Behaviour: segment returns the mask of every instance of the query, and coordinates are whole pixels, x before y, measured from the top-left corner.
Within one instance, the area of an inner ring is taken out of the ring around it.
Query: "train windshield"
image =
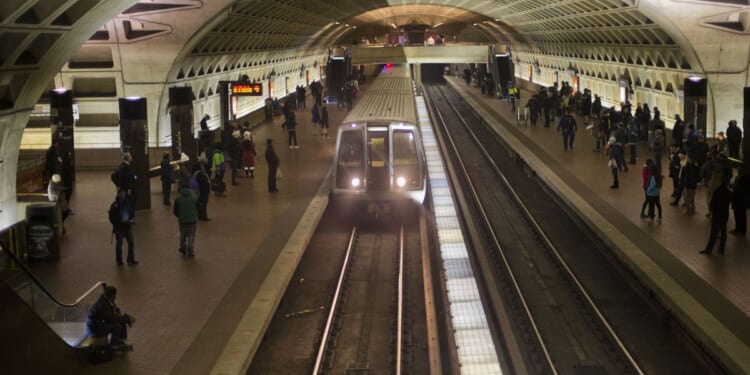
[[[360,131],[348,131],[342,133],[341,137],[338,160],[341,167],[361,167],[363,163],[362,150],[363,139]]]
[[[413,131],[396,130],[393,134],[393,156],[394,166],[416,166],[418,163],[417,146]]]

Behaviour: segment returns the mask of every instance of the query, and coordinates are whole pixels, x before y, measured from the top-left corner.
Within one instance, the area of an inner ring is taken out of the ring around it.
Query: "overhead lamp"
[[[53,91],[59,94],[63,94],[67,92],[67,89],[63,87],[61,88],[55,88]]]
[[[693,82],[699,82],[704,79],[703,78],[699,76],[695,75],[692,75],[688,77],[689,80]]]
[[[356,26],[352,26],[352,29],[356,29],[358,27]]]
[[[351,26],[348,24],[343,25],[346,27],[347,27]]]
[[[438,23],[432,26],[434,28],[436,28],[444,24],[445,23],[441,22],[439,23]]]
[[[396,25],[393,23],[391,25],[394,29],[398,29]]]
[[[340,22],[336,20],[337,21],[332,22],[336,25],[339,25],[340,23]]]
[[[473,23],[473,27],[474,25],[475,27],[479,25],[477,23]]]

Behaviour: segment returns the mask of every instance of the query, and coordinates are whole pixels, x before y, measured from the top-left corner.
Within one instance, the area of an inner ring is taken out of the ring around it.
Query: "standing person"
[[[45,154],[45,163],[44,182],[47,183],[51,178],[55,174],[59,174],[60,170],[60,166],[61,160],[58,156],[57,151],[57,146],[54,141],[51,146],[47,150]]]
[[[681,160],[678,146],[674,144],[671,148],[670,155],[669,169],[668,176],[672,179],[673,185],[673,192],[671,195],[672,198],[678,197],[680,193],[680,181],[679,181],[681,169]]]
[[[618,169],[618,160],[620,160],[622,152],[622,145],[616,141],[615,137],[611,137],[608,142],[609,154],[609,158],[608,165],[611,171],[613,178],[613,182],[610,188],[615,189],[619,188]]]
[[[205,164],[199,162],[191,179],[191,183],[190,185],[193,190],[197,190],[198,196],[198,210],[199,208],[198,219],[204,221],[211,221],[207,214],[207,205],[209,200],[211,188],[210,179],[206,172]]]
[[[688,156],[684,167],[682,167],[681,180],[681,184],[684,190],[686,211],[689,215],[695,213],[695,204],[694,200],[695,196],[695,191],[697,187],[699,179],[699,168],[692,157]]]
[[[243,140],[241,144],[242,154],[242,164],[244,172],[246,177],[254,178],[255,160],[255,156],[257,155],[254,143],[252,138],[252,134],[249,130],[244,132],[243,136]]]
[[[648,196],[647,191],[650,181],[650,170],[654,163],[653,160],[649,158],[643,166],[642,169],[642,188],[644,192],[644,201],[643,201],[640,213],[640,217],[643,218],[647,217],[645,210],[648,204]]]
[[[328,138],[329,118],[327,107],[322,107],[321,116],[321,134],[325,137],[323,138]]]
[[[278,192],[276,184],[276,180],[278,169],[280,165],[279,159],[273,147],[272,139],[268,138],[267,141],[267,145],[265,153],[265,157],[268,164],[268,191],[272,193]]]
[[[171,186],[175,181],[175,174],[174,169],[170,162],[170,157],[169,153],[164,153],[161,163],[160,162],[161,175],[163,202],[164,205],[171,205]]]
[[[637,152],[636,147],[637,149],[639,131],[637,123],[633,117],[629,121],[629,126],[627,130],[628,131],[627,138],[628,145],[630,149],[630,157],[629,164],[636,164],[637,158]]]
[[[726,132],[727,140],[727,144],[729,151],[729,157],[737,159],[739,158],[740,147],[742,138],[742,131],[737,125],[737,120],[730,120],[728,128]]]
[[[679,114],[675,114],[675,122],[673,126],[672,133],[672,143],[676,145],[678,149],[682,149],[683,143],[684,124]]]
[[[116,304],[117,288],[105,285],[103,294],[98,299],[89,312],[87,320],[87,327],[92,337],[100,337],[110,335],[109,344],[113,350],[120,351],[132,351],[134,347],[126,342],[127,336],[127,328],[131,326],[135,323],[135,318],[128,314],[122,312]]]
[[[652,165],[649,172],[650,175],[649,180],[649,184],[646,193],[648,201],[648,207],[649,209],[648,214],[649,218],[653,221],[654,217],[654,206],[658,207],[658,219],[661,220],[662,218],[662,208],[660,202],[660,191],[662,184],[662,177],[659,171],[656,167],[656,165]]]
[[[186,184],[180,187],[179,195],[175,200],[173,208],[173,215],[177,216],[180,234],[180,243],[178,251],[183,254],[189,257],[194,257],[194,249],[196,229],[198,217],[199,207],[198,199],[192,190]]]
[[[225,172],[226,168],[226,164],[225,157],[220,145],[218,144],[214,146],[214,150],[212,158],[211,171],[213,178],[213,182],[212,189],[219,195],[225,193],[225,185],[223,179]]]
[[[732,207],[734,214],[735,224],[735,228],[729,232],[736,235],[745,236],[747,229],[747,221],[746,214],[750,201],[750,173],[747,172],[747,168],[741,165],[738,169],[738,174],[735,179],[733,195],[732,196]]]
[[[135,259],[134,246],[134,242],[132,230],[132,222],[131,211],[127,200],[127,196],[125,190],[121,189],[118,191],[116,200],[111,205],[109,211],[109,220],[112,225],[112,232],[115,237],[116,264],[119,266],[123,264],[122,257],[122,243],[124,238],[127,242],[128,247],[127,260],[128,265],[136,265],[140,263]]]
[[[575,138],[575,134],[577,131],[577,125],[576,120],[572,117],[572,111],[566,110],[559,123],[557,129],[558,131],[562,130],[562,134],[564,146],[564,150],[566,151],[570,148],[572,151]]]
[[[116,172],[116,176],[113,176],[113,181],[118,189],[124,191],[130,211],[130,216],[131,220],[134,220],[135,209],[135,189],[136,177],[130,165],[132,161],[132,156],[129,152],[125,152],[122,157],[122,161]]]
[[[296,148],[294,149],[299,149],[300,147],[297,142],[296,127],[297,126],[296,119],[294,112],[290,112],[286,122],[284,124],[285,128],[288,133],[289,145],[289,149]]]
[[[716,238],[720,235],[720,240],[718,252],[723,255],[725,249],[727,237],[727,224],[729,216],[729,208],[731,201],[731,193],[728,188],[726,181],[722,179],[719,185],[713,193],[709,208],[711,216],[711,228],[708,242],[704,250],[700,251],[701,254],[711,254],[713,249]]]
[[[200,129],[203,131],[208,131],[209,129],[208,125],[208,121],[210,118],[211,117],[207,114],[206,113],[202,119],[201,119],[199,123],[200,125]]]
[[[311,115],[311,120],[313,127],[313,135],[317,135],[319,131],[318,128],[321,120],[320,117],[320,112],[317,103],[315,103],[312,108]]]

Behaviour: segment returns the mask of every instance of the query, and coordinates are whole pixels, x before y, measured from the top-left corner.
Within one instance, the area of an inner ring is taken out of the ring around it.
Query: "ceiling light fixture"
[[[434,25],[433,24],[433,28],[436,28],[444,24],[445,23],[442,22],[438,23]]]
[[[397,26],[393,23],[390,25],[395,29],[397,29]]]

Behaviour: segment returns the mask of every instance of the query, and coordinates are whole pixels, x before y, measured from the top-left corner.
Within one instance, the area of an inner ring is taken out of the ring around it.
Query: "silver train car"
[[[368,213],[389,213],[397,210],[405,203],[423,204],[426,193],[426,164],[414,98],[414,89],[409,67],[405,65],[391,66],[386,64],[381,71],[345,118],[338,130],[333,172],[332,197],[334,204],[340,208],[361,209],[364,204]]]

